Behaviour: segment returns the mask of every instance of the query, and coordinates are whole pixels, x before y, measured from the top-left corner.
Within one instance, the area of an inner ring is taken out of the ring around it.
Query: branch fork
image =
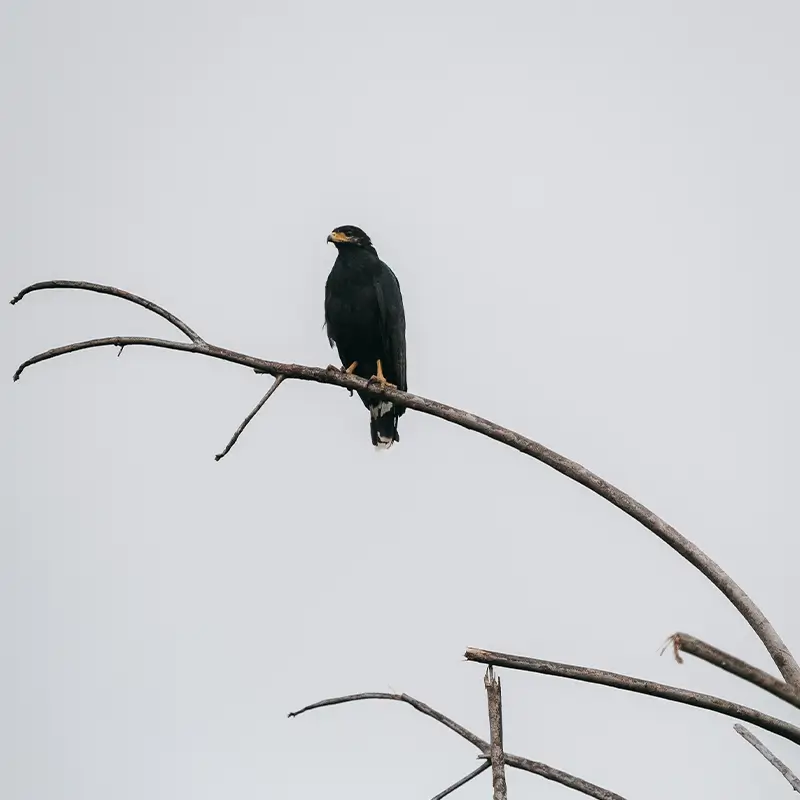
[[[426,398],[375,383],[343,372],[308,366],[268,361],[210,344],[179,318],[151,301],[115,287],[77,281],[58,280],[35,283],[22,290],[11,302],[15,304],[30,293],[55,288],[83,290],[110,295],[139,305],[165,319],[190,339],[189,343],[144,337],[110,337],[79,342],[52,349],[24,361],[13,375],[17,381],[26,368],[50,359],[87,349],[106,346],[150,346],[198,354],[242,365],[277,378],[307,380],[365,392],[374,396],[382,396],[398,405],[434,416],[491,438],[539,461],[589,489],[619,508],[657,536],[697,569],[723,593],[744,617],[762,641],[787,684],[800,691],[800,667],[781,638],[755,603],[720,566],[659,516],[627,494],[579,464],[520,434],[469,412]]]
[[[304,707],[287,715],[293,718],[317,709],[367,700],[381,700],[402,702],[443,725],[467,741],[480,751],[479,758],[486,759],[482,765],[434,797],[434,800],[448,795],[492,766],[492,744],[435,709],[409,695],[384,692],[367,692],[344,696],[327,698]],[[621,795],[540,762],[504,752],[504,762],[507,766],[537,775],[598,800],[626,800]],[[489,700],[490,705],[495,701]]]
[[[21,364],[12,377],[16,382],[26,368],[63,355],[100,347],[117,346],[119,357],[126,346],[145,346],[197,354],[237,364],[274,377],[274,383],[240,425],[224,449],[214,457],[218,462],[231,450],[246,427],[283,382],[289,379],[313,381],[389,399],[395,404],[439,418],[490,438],[537,460],[587,488],[625,512],[695,567],[727,597],[762,641],[784,681],[686,633],[675,633],[668,641],[678,662],[682,663],[681,652],[689,653],[760,687],[800,709],[800,666],[761,610],[727,573],[700,549],[660,517],[626,493],[575,462],[518,433],[469,412],[371,380],[363,379],[332,366],[325,368],[270,361],[210,344],[178,317],[150,300],[111,286],[78,281],[56,280],[36,283],[25,288],[10,302],[14,305],[30,293],[48,289],[73,289],[114,296],[135,304],[163,318],[184,335],[188,342],[146,337],[114,336],[77,342],[39,353]],[[433,798],[440,800],[491,767],[494,800],[506,800],[505,765],[538,774],[600,800],[625,800],[619,795],[538,762],[506,753],[503,748],[501,686],[492,669],[496,666],[524,670],[602,684],[711,710],[759,726],[800,745],[800,728],[750,708],[723,699],[641,679],[600,670],[469,648],[465,658],[489,665],[484,678],[489,714],[490,738],[488,742],[428,706],[407,695],[368,693],[328,699],[289,714],[293,717],[317,708],[366,699],[399,700],[441,723],[477,747],[484,763]],[[800,792],[798,778],[743,726],[737,724],[734,728],[780,771],[795,790]]]

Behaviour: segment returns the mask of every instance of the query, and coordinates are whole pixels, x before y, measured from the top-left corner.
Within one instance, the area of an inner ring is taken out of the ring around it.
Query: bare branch
[[[326,699],[310,705],[289,714],[290,718],[320,708],[364,700],[387,700],[404,702],[424,714],[441,723],[475,746],[487,760],[484,767],[490,765],[490,743],[481,738],[436,710],[406,694],[378,692],[368,692]],[[584,780],[541,763],[510,754],[505,753],[505,764],[538,775],[552,781],[573,789],[597,800],[626,800],[622,796]]]
[[[491,762],[487,760],[477,768],[470,773],[441,792],[433,797],[432,800],[441,800],[485,771],[491,766]]]
[[[508,766],[535,774],[598,800],[625,800],[625,798],[618,794],[572,775],[553,768],[546,764],[511,754],[505,752],[505,762]]]
[[[471,413],[422,397],[377,384],[340,371],[267,361],[203,343],[196,334],[162,309],[158,312],[194,339],[191,345],[163,340],[134,337],[113,337],[82,342],[53,349],[33,357],[20,366],[14,376],[15,381],[27,367],[59,356],[85,349],[110,345],[120,346],[145,345],[197,353],[244,366],[279,377],[315,381],[383,397],[398,405],[440,418],[493,439],[536,459],[591,490],[622,510],[652,532],[694,566],[724,594],[747,621],[762,641],[787,683],[800,690],[800,667],[778,634],[754,602],[720,566],[674,528],[638,501],[577,463],[524,436]],[[135,296],[104,286],[101,291],[128,299]],[[65,285],[78,289],[84,284],[63,281],[46,283]],[[28,286],[15,300],[34,289]],[[140,305],[150,302],[137,298]]]
[[[769,762],[781,773],[790,784],[795,791],[800,793],[800,779],[793,773],[791,769],[776,756],[751,732],[743,726],[738,723],[734,725],[734,729],[760,753]]]
[[[223,451],[215,456],[215,461],[219,461],[229,452],[236,442],[243,431],[284,380],[284,376],[279,375],[274,381],[272,385],[259,402],[248,415],[240,425]]]
[[[684,663],[679,652],[685,652],[705,661],[745,680],[765,690],[796,707],[800,709],[800,695],[783,681],[756,667],[689,634],[679,632],[671,636],[667,643],[672,645],[674,657],[678,663]]]
[[[406,694],[375,692],[368,692],[326,699],[304,707],[288,714],[289,718],[296,717],[309,711],[325,707],[358,701],[371,699],[400,701],[406,703],[421,713],[439,722],[472,744],[488,756],[489,744],[465,728],[434,709]]]
[[[204,340],[191,328],[170,312],[145,298],[111,286],[80,281],[60,280],[54,280],[36,283],[26,287],[10,301],[12,305],[16,304],[28,294],[33,292],[47,289],[70,288],[115,296],[141,306],[163,318],[172,324],[197,344],[202,344]]]
[[[789,723],[756,710],[713,696],[694,692],[684,689],[602,670],[472,648],[468,648],[464,654],[467,660],[489,665],[537,673],[598,684],[660,698],[717,712],[758,726],[800,745],[800,728]]]
[[[122,348],[129,346],[146,346],[191,352],[206,352],[206,345],[157,339],[149,337],[121,337],[117,336],[84,341],[57,347],[36,355],[22,363],[17,369],[13,376],[14,381],[18,381],[25,369],[36,364],[64,355],[88,349],[107,346],[114,346]]]
[[[500,678],[495,676],[492,666],[488,666],[484,678],[484,683],[487,695],[490,736],[490,754],[492,770],[493,800],[507,800],[507,790],[504,763],[502,714],[502,696]]]

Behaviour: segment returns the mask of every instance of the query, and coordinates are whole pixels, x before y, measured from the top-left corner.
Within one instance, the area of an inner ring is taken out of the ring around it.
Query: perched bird
[[[357,227],[348,225],[333,229],[327,240],[336,246],[338,254],[325,286],[325,323],[330,346],[336,345],[344,371],[406,391],[406,352],[404,307],[399,283],[394,273],[379,257],[368,235]],[[386,449],[399,439],[397,428],[398,419],[406,410],[382,398],[359,392],[360,399],[370,411],[370,428],[372,444]]]

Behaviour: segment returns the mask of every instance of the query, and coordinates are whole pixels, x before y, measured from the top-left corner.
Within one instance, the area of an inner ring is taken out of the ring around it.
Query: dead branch
[[[541,762],[510,754],[505,752],[505,762],[508,766],[535,774],[599,800],[624,800],[622,796],[569,774],[553,768]]]
[[[491,762],[487,760],[477,768],[470,773],[441,792],[433,797],[432,800],[441,800],[485,771],[491,766]]]
[[[669,638],[668,645],[672,645],[673,652],[675,659],[678,663],[683,663],[680,653],[684,652],[692,655],[751,683],[765,690],[796,707],[800,709],[800,695],[783,681],[756,667],[744,661],[689,634],[678,632]]]
[[[800,779],[793,773],[791,769],[776,756],[751,732],[743,726],[738,723],[734,725],[734,729],[747,741],[770,763],[785,777],[795,791],[800,793]]]
[[[503,667],[603,685],[628,691],[639,693],[709,710],[751,723],[800,745],[800,729],[792,724],[750,708],[713,696],[638,678],[597,669],[484,650],[476,648],[468,648],[464,654],[467,660],[498,667]]]
[[[490,755],[492,770],[493,794],[493,800],[507,800],[507,788],[505,774],[505,766],[503,744],[502,706],[502,696],[500,679],[494,675],[493,667],[489,666],[486,671],[484,678],[484,684],[487,695],[490,737]]]
[[[378,692],[368,692],[344,696],[328,698],[306,706],[298,710],[289,713],[288,717],[293,718],[316,709],[363,700],[392,700],[406,703],[418,711],[442,724],[472,744],[488,757],[488,744],[481,738],[436,710],[406,694]]]
[[[475,746],[486,760],[483,770],[491,764],[490,743],[483,739],[434,709],[406,694],[378,692],[369,692],[330,698],[311,704],[287,715],[291,718],[316,709],[364,700],[386,700],[403,702],[420,712],[444,725]],[[599,800],[626,800],[622,796],[545,764],[511,754],[505,753],[505,763],[509,766],[535,774]],[[471,780],[477,772],[466,777]],[[454,784],[449,790],[459,787]],[[460,784],[466,783],[466,778]]]
[[[48,289],[74,289],[105,294],[118,297],[132,303],[139,305],[156,314],[169,322],[196,344],[201,344],[205,341],[192,329],[177,317],[157,304],[147,299],[118,288],[89,282],[64,280],[51,280],[32,284],[20,291],[10,302],[13,306],[28,294],[37,291]]]
[[[657,515],[627,494],[577,463],[524,436],[471,413],[419,396],[407,393],[334,370],[268,361],[205,343],[194,331],[168,312],[151,302],[113,287],[70,281],[52,281],[30,285],[14,298],[13,304],[29,293],[44,288],[83,288],[116,296],[141,305],[168,320],[192,339],[191,344],[144,337],[111,337],[80,342],[52,349],[28,359],[15,371],[14,380],[28,367],[60,356],[92,348],[108,346],[149,346],[194,353],[241,365],[277,377],[314,381],[383,397],[398,405],[440,418],[493,439],[536,459],[601,496],[639,522],[692,564],[724,594],[748,622],[764,644],[777,667],[788,683],[800,690],[800,666],[760,609],[727,573],[700,549]]]
[[[272,385],[259,402],[248,415],[240,425],[222,452],[215,456],[215,461],[219,461],[229,452],[236,442],[241,434],[250,422],[277,389],[284,380],[284,376],[280,375],[274,380]]]

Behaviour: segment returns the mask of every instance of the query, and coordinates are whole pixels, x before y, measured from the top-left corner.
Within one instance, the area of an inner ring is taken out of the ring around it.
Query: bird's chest
[[[377,324],[379,316],[378,304],[373,275],[366,269],[351,269],[333,270],[329,279],[326,303],[326,315],[329,326],[336,328],[347,327],[369,327]]]

